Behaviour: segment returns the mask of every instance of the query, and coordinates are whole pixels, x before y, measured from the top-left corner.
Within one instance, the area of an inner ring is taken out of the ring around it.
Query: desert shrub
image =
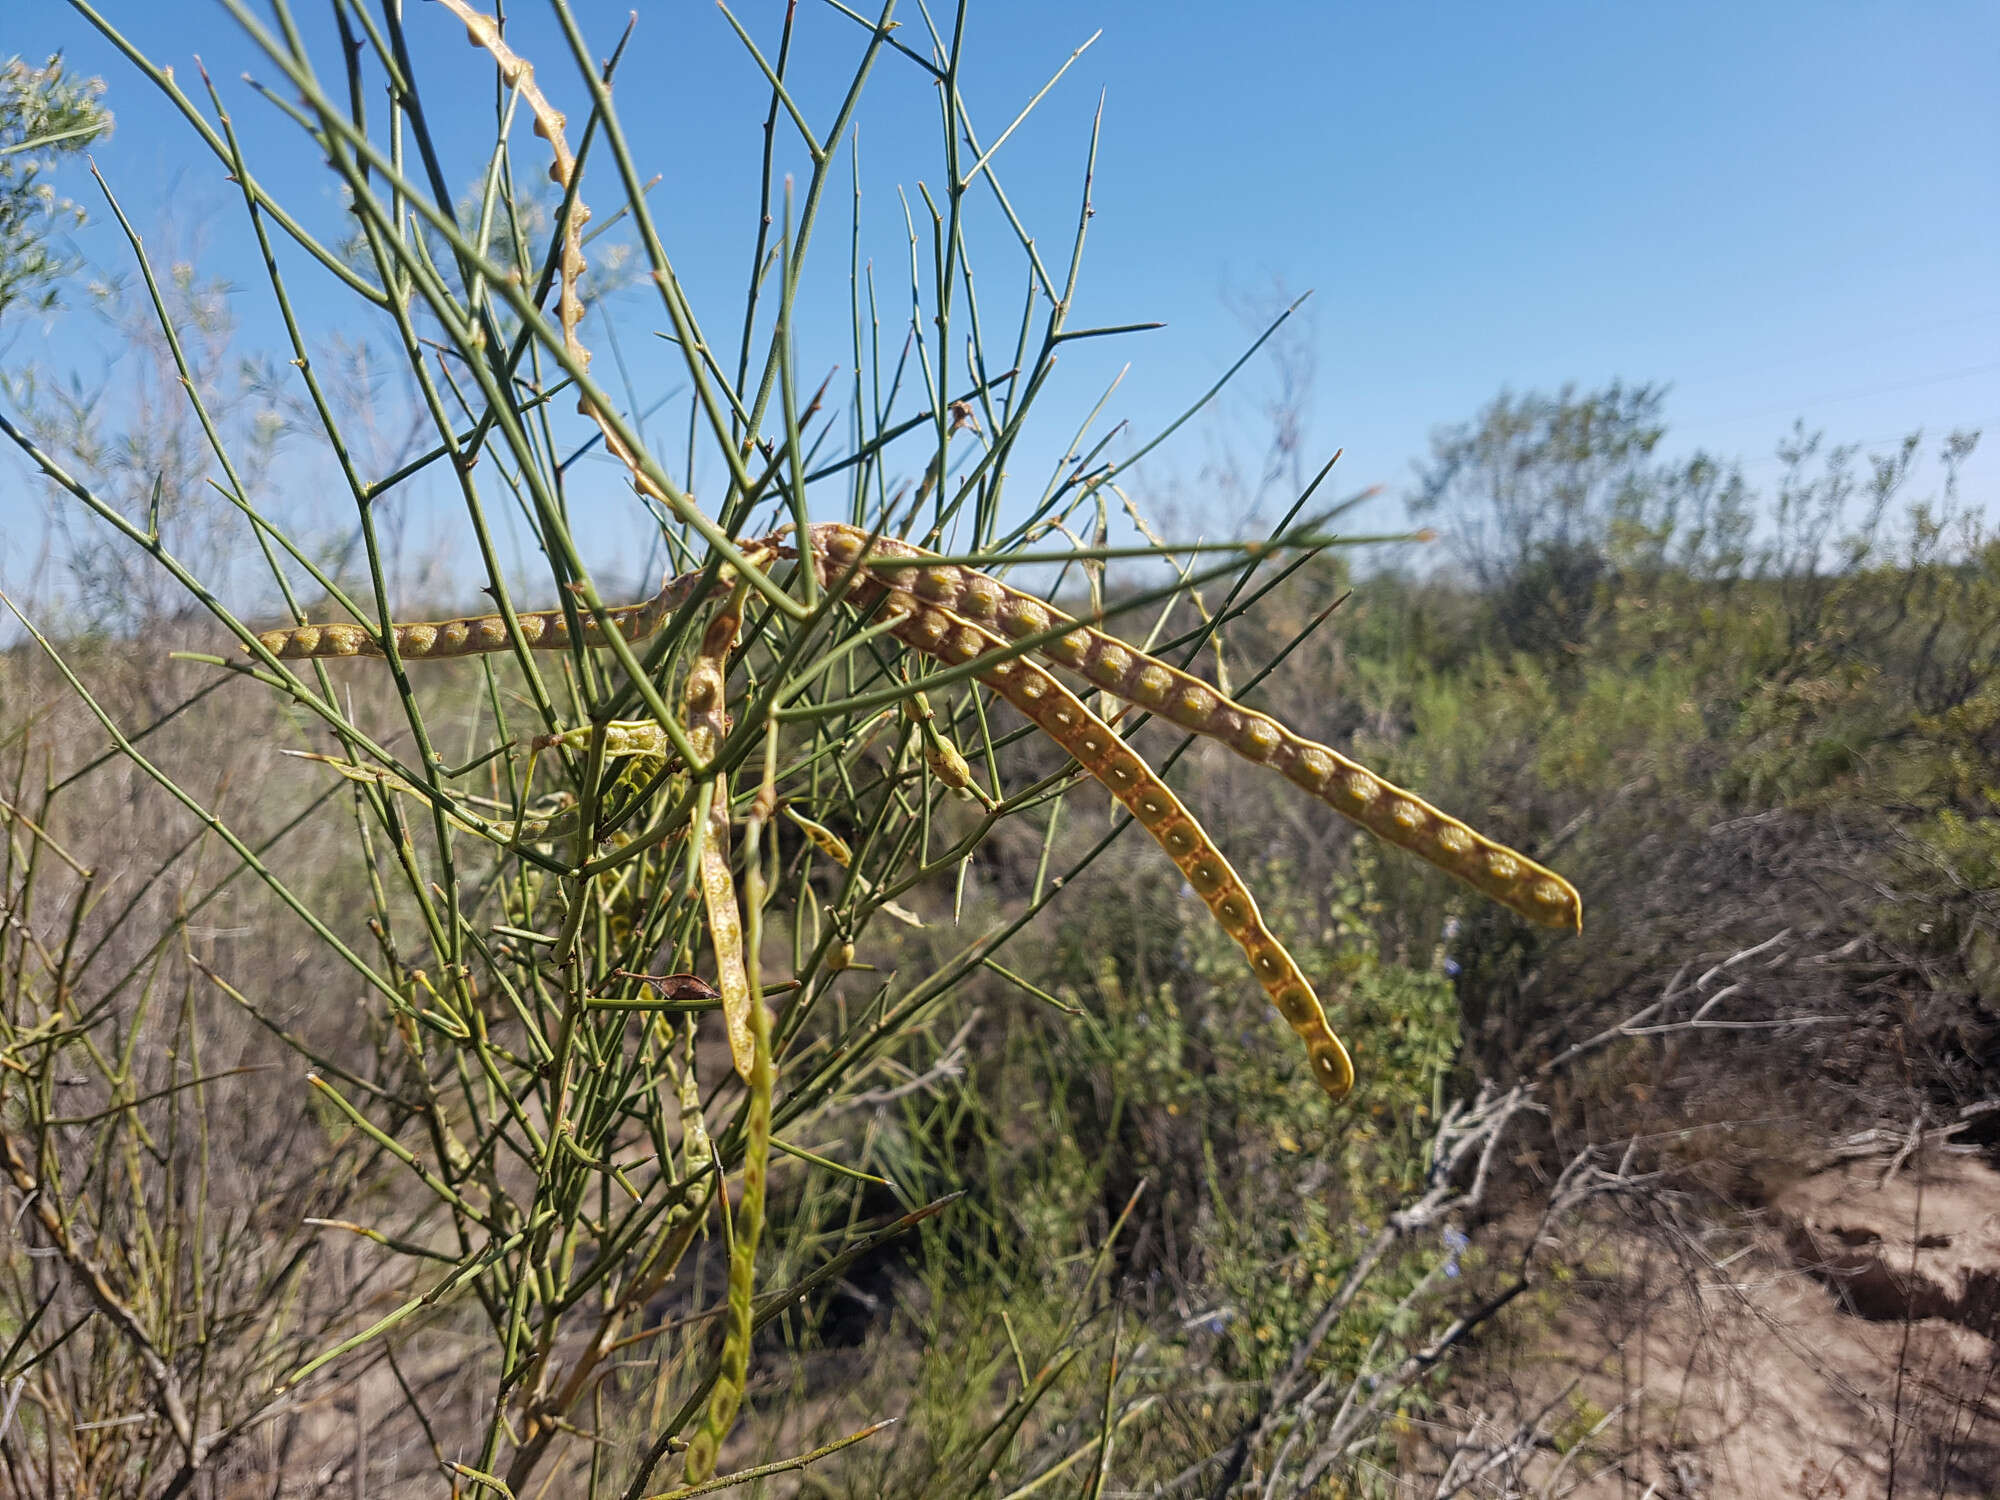
[[[1343,988],[1378,1067],[1349,1130],[1322,1113],[1352,1080],[1308,983],[1223,857],[1138,755],[1027,653],[1260,761],[1370,826],[1548,922],[1571,910],[1561,880],[1240,710],[1183,670],[1290,556],[1324,547],[1306,492],[1256,546],[1112,542],[1107,498],[1120,467],[1096,449],[1023,505],[1004,486],[1063,349],[1124,331],[1074,321],[1089,196],[1061,265],[1014,215],[959,90],[960,40],[913,46],[885,11],[821,53],[743,41],[771,85],[749,288],[727,353],[683,286],[599,61],[563,5],[537,75],[493,18],[446,0],[476,45],[470,86],[498,85],[490,135],[464,158],[431,131],[419,80],[442,75],[393,8],[337,8],[330,83],[288,13],[232,8],[341,195],[334,215],[260,173],[258,135],[97,22],[227,170],[283,333],[278,358],[239,356],[240,302],[125,218],[135,401],[107,408],[22,370],[0,429],[50,484],[71,581],[21,611],[7,682],[58,706],[10,716],[11,952],[0,1091],[10,1190],[34,1237],[6,1255],[3,1377],[26,1413],[0,1437],[9,1482],[25,1492],[166,1495],[248,1483],[280,1493],[349,1485],[639,1496],[677,1467],[697,1490],[728,1465],[790,1475],[832,1458],[916,1496],[1036,1483],[1133,1430],[1132,1473],[1266,1441],[1258,1402],[1222,1398],[1197,1432],[1152,1436],[1163,1392],[1121,1387],[1121,1330],[1149,1266],[1235,1297],[1243,1316],[1170,1345],[1173,1393],[1218,1358],[1246,1389],[1290,1363],[1400,1390],[1419,1336],[1389,1333],[1429,1274],[1390,1255],[1399,1198],[1461,1201],[1464,1174],[1429,1158],[1455,1044],[1436,964],[1378,958],[1361,887],[1272,909]],[[911,262],[906,326],[888,330],[855,262],[842,383],[803,387],[805,257],[835,202],[869,228],[845,179],[866,81],[901,66],[941,88],[943,185],[924,194],[936,258]],[[753,1381],[774,1348],[838,1358],[831,1329],[887,1265],[903,1266],[890,1346],[919,1350],[908,1388],[861,1384],[843,1430],[809,1432]],[[1199,895],[1084,961],[1066,940],[1010,969],[1006,944],[1115,849],[1136,817]],[[669,459],[592,363],[615,285],[652,295],[689,393],[686,451]],[[455,497],[491,614],[415,622],[398,516],[430,480]],[[590,569],[585,456],[619,476],[618,517],[675,576],[652,600],[622,605]],[[1227,602],[1150,657],[1073,627],[998,577],[1035,564],[1050,598],[1123,628],[1211,589]],[[977,223],[1001,236],[976,258],[1027,287],[1003,355],[971,298]],[[318,349],[300,315],[306,281],[346,302],[339,345]],[[1245,951],[1298,1037],[1243,1017]],[[374,350],[393,351],[420,427],[396,416]],[[1198,907],[1226,922],[1241,948],[1188,927]],[[838,103],[815,124],[796,103],[825,83]],[[287,473],[346,503],[293,504]],[[911,1417],[902,1440],[875,1444],[885,1410]],[[1280,859],[1257,870],[1279,889],[1305,874]],[[1159,1209],[1122,1206],[1155,1174]]]

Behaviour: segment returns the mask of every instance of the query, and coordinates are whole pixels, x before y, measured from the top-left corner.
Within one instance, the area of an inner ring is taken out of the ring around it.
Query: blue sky
[[[997,160],[1011,195],[1046,247],[1067,244],[1091,117],[1102,89],[1106,108],[1077,323],[1167,319],[1166,330],[1076,350],[1043,442],[1052,457],[1111,373],[1133,363],[1111,409],[1147,434],[1208,383],[1247,341],[1237,302],[1311,289],[1310,346],[1318,368],[1308,416],[1315,454],[1345,446],[1343,490],[1379,482],[1400,494],[1434,424],[1464,418],[1498,391],[1622,379],[1671,381],[1672,444],[1743,459],[1753,480],[1775,477],[1770,448],[1796,417],[1838,439],[1882,447],[1910,428],[1986,427],[1991,439],[1967,474],[1970,498],[1991,500],[2000,459],[2000,7],[1981,3],[1166,5],[1110,0],[974,6],[967,92],[989,138],[1093,30],[1104,32]],[[685,283],[723,326],[745,279],[764,94],[754,65],[706,0],[644,0],[618,98]],[[12,8],[2,46],[32,57],[61,49],[74,69],[106,76],[120,128],[95,158],[143,227],[171,203],[204,223],[205,266],[244,284],[251,341],[277,342],[230,186],[178,117],[80,18],[52,0]],[[264,178],[296,182],[328,223],[337,201],[295,128],[240,85],[243,69],[272,78],[218,4],[99,0],[108,18],[192,85],[197,51],[223,86]],[[894,188],[937,179],[933,96],[914,68],[885,58],[861,116],[867,244],[890,288],[907,253]],[[430,105],[465,182],[491,109],[491,71],[438,6],[410,5],[412,34],[436,61]],[[1199,468],[1220,443],[1254,447],[1257,404],[1270,385],[1260,368],[1237,396],[1159,455],[1143,478],[1179,492],[1208,530],[1229,530],[1230,515],[1200,512]],[[810,0],[801,12],[799,94],[811,118],[828,117],[859,32]],[[802,328],[804,369],[829,368],[844,354],[845,197],[821,230],[818,292],[833,311]],[[519,0],[514,37],[561,99],[576,102],[572,69],[541,6]],[[628,7],[578,0],[596,51],[609,49]],[[328,283],[299,282],[316,333],[347,326]],[[1017,273],[994,245],[997,270],[982,301],[1013,303]],[[739,18],[768,44],[781,8],[744,0]],[[73,317],[55,326],[89,369],[90,332]],[[663,393],[671,370],[641,352],[641,386]],[[113,263],[123,248],[99,227],[82,244]],[[622,327],[659,323],[655,304],[632,301]],[[65,186],[89,205],[96,189],[78,173]],[[924,25],[911,4],[902,37],[917,41]],[[1395,525],[1401,506],[1384,501],[1371,519]]]

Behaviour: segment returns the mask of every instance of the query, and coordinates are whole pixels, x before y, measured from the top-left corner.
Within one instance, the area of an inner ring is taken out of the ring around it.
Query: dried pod
[[[749,1082],[755,1057],[751,1012],[753,1004],[744,963],[742,922],[730,861],[730,806],[727,779],[717,776],[711,786],[700,854],[700,876],[733,1063],[740,1077]],[[698,756],[709,760],[727,733],[723,692],[728,653],[736,641],[741,619],[742,590],[737,589],[710,619],[684,688],[688,740]]]
[[[1042,644],[1039,652],[1115,697],[1160,714],[1188,731],[1221,741],[1246,759],[1270,767],[1385,841],[1407,850],[1539,924],[1581,930],[1581,897],[1556,873],[1489,838],[1332,749],[1296,734],[1276,719],[1236,703],[1200,679],[1063,614],[1050,605],[970,568],[942,562],[866,570],[873,585],[915,610],[916,628],[898,633],[920,650],[949,656],[951,630],[963,624],[1012,642],[1067,624],[1075,628]],[[824,574],[834,578],[866,559],[922,560],[924,551],[894,539],[869,537],[855,527],[830,522],[813,528],[814,551]]]
[[[445,659],[504,651],[511,645],[504,617],[496,613],[444,621],[397,624],[392,627],[399,656],[411,660]],[[258,639],[265,649],[279,659],[385,656],[373,630],[354,623],[336,623],[321,626],[302,625],[260,633]],[[693,573],[670,580],[652,599],[606,611],[616,632],[629,641],[640,641],[657,631],[669,615],[693,598],[703,575]],[[558,609],[516,613],[522,641],[529,649],[567,650],[572,641],[566,614]],[[587,645],[601,645],[606,637],[594,618],[583,616],[583,639]]]
[[[1030,659],[1002,658],[977,675],[1065,749],[1124,804],[1176,863],[1220,924],[1243,949],[1260,984],[1306,1046],[1315,1079],[1332,1098],[1344,1097],[1354,1083],[1351,1060],[1327,1021],[1319,999],[1285,947],[1265,926],[1253,897],[1207,833],[1145,761],[1052,675]],[[943,611],[921,606],[898,622],[896,634],[907,643],[957,662],[1004,650],[1006,642]]]

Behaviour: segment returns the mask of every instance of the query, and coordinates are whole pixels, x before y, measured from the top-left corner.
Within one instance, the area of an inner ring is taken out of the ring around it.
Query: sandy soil
[[[1971,1156],[1943,1156],[1891,1165],[1881,1157],[1835,1165],[1783,1188],[1766,1211],[1730,1228],[1684,1228],[1663,1214],[1647,1224],[1606,1223],[1593,1244],[1565,1258],[1581,1272],[1513,1320],[1512,1336],[1489,1341],[1456,1384],[1449,1418],[1420,1436],[1433,1474],[1457,1464],[1439,1494],[1653,1500],[1657,1497],[1802,1497],[1806,1500],[1871,1500],[1875,1496],[1995,1497],[2000,1491],[2000,1174]]]

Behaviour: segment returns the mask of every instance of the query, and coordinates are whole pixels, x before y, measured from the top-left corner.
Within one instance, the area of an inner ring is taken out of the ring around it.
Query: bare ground
[[[1994,1497],[2000,1490],[2000,1174],[1975,1156],[1930,1153],[1907,1160],[1879,1156],[1832,1165],[1782,1187],[1762,1210],[1721,1228],[1674,1214],[1670,1198],[1601,1226],[1594,1242],[1564,1248],[1570,1272],[1471,1360],[1440,1421],[1412,1433],[1405,1456],[1440,1482],[1407,1490],[1414,1494],[1500,1496],[1568,1495],[1584,1500],[1752,1497],[1863,1500],[1878,1496]]]

